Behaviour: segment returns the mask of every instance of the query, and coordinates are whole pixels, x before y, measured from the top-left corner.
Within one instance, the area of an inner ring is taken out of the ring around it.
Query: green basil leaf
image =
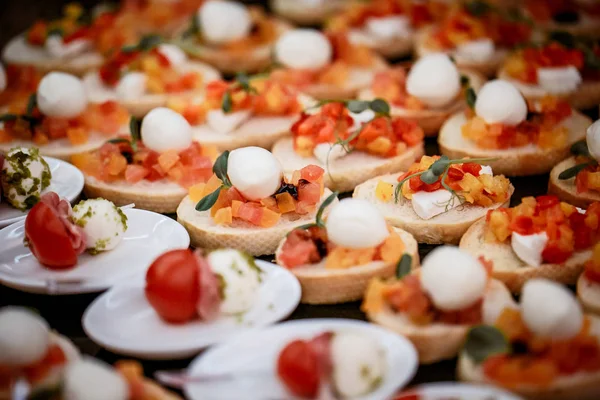
[[[429,170],[431,170],[432,171],[434,175],[438,177],[442,175],[448,167],[450,163],[449,164],[449,159],[447,156],[443,155],[430,166]]]
[[[421,181],[427,184],[432,184],[436,182],[439,178],[439,176],[435,175],[432,170],[428,169],[430,170],[425,171],[420,177]]]
[[[308,224],[302,225],[298,227],[294,228],[294,230],[298,229],[302,230],[306,230],[313,227],[317,227],[320,226],[315,223],[310,223]],[[287,233],[289,234],[293,231],[291,231]]]
[[[190,26],[186,31],[184,34],[184,37],[188,37],[193,36],[200,34],[201,30],[200,22],[198,17],[196,13],[195,12],[191,18],[190,25]]]
[[[410,273],[412,268],[412,256],[408,254],[404,253],[398,262],[396,266],[396,276],[398,279],[402,279],[402,278]]]
[[[476,108],[475,107],[477,96],[473,88],[469,87],[466,91],[465,96],[467,105],[472,109]]]
[[[573,178],[577,176],[577,174],[592,164],[590,163],[582,163],[584,164],[579,164],[565,170],[561,172],[558,176],[559,180],[565,180]]]
[[[316,225],[321,227],[325,225],[322,219],[323,214],[325,210],[337,197],[339,193],[338,192],[334,192],[326,198],[322,203],[320,206],[316,215]]]
[[[18,117],[16,114],[11,114],[7,113],[7,114],[0,115],[0,122],[3,122],[14,121],[19,118]]]
[[[570,149],[571,154],[578,156],[582,156],[591,157],[587,144],[585,140],[581,140],[573,144]]]
[[[371,101],[369,106],[371,110],[378,114],[389,116],[390,112],[390,106],[385,100],[378,98]]]
[[[37,95],[38,94],[35,93],[31,94],[28,100],[26,111],[26,115],[31,115],[35,109],[37,105]]]
[[[150,34],[152,35],[147,35],[142,38],[139,43],[137,47],[142,51],[147,51],[151,50],[157,46],[162,42],[162,39],[160,35],[154,34]]]
[[[227,174],[228,166],[228,158],[230,153],[227,149],[217,158],[213,166],[213,173],[222,181],[223,185],[227,187],[231,187],[232,185],[229,179]]]
[[[201,211],[199,212],[210,210],[212,207],[216,202],[219,196],[221,190],[225,188],[224,186],[220,186],[220,187],[215,190],[215,191],[204,197],[196,204],[195,209],[197,211]]]
[[[137,149],[137,145],[138,141],[141,141],[141,121],[137,118],[132,116],[130,119],[129,128],[130,128],[131,144],[133,150],[136,151]]]
[[[368,109],[370,104],[366,101],[355,100],[351,100],[347,102],[346,108],[351,112],[356,113],[360,113]]]
[[[126,53],[131,53],[139,50],[139,46],[137,45],[126,45],[128,46],[124,46],[121,48],[121,52]]]
[[[237,74],[235,79],[243,90],[248,91],[249,91],[250,87],[250,78],[246,73],[242,72],[241,72]]]
[[[131,144],[130,140],[123,138],[114,138],[116,139],[111,139],[107,141],[107,143],[111,143],[115,144],[122,143],[127,143]]]
[[[486,325],[480,325],[472,328],[468,332],[464,347],[466,353],[474,362],[478,364],[484,361],[489,357],[493,355],[504,354],[510,353],[511,347],[503,333],[495,327]]]
[[[232,108],[232,100],[231,95],[229,91],[227,91],[223,96],[221,107],[223,111],[223,112],[227,113],[231,112]]]

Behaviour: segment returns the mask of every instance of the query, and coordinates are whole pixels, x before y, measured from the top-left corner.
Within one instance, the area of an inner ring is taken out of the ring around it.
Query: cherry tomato
[[[290,392],[297,396],[309,398],[315,398],[318,394],[320,386],[319,367],[319,363],[317,355],[313,352],[311,347],[308,342],[301,340],[297,340],[288,344],[282,351],[279,356],[277,367],[277,371],[278,375]]]
[[[145,293],[146,297],[159,316],[168,322],[181,323],[191,320],[197,316],[196,310],[200,294],[200,279],[198,263],[193,253],[187,250],[173,250],[163,254],[154,261],[147,271]]]
[[[77,263],[77,254],[72,244],[66,228],[54,210],[43,202],[38,202],[30,211],[27,216],[25,223],[25,236],[29,243],[29,247],[34,255],[41,264],[51,269],[64,269],[72,267]]]

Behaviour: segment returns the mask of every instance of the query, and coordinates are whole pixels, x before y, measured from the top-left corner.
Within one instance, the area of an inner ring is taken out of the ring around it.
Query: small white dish
[[[24,219],[1,230],[0,231],[0,283],[25,292],[48,294],[77,294],[103,291],[138,274],[145,272],[153,260],[161,254],[168,250],[188,247],[190,240],[187,231],[176,221],[160,214],[138,209],[125,209],[124,212],[128,219],[128,228],[121,241],[115,249],[95,255],[84,253],[80,255],[76,266],[70,270],[60,271],[51,270],[42,266],[23,243],[24,233]]]
[[[306,319],[287,322],[258,331],[248,333],[210,349],[193,361],[188,369],[188,376],[216,375],[223,374],[237,376],[229,380],[218,380],[189,384],[184,387],[185,397],[194,400],[234,400],[245,398],[251,393],[253,400],[287,399],[293,398],[277,377],[276,366],[279,354],[288,343],[296,339],[309,339],[320,333],[327,331],[351,331],[360,332],[375,338],[385,351],[387,358],[388,366],[385,377],[379,387],[372,393],[352,400],[377,400],[388,399],[411,380],[418,367],[418,357],[414,345],[405,338],[375,325],[360,321],[341,319]]]
[[[144,294],[145,276],[138,276],[135,280],[116,286],[95,300],[85,312],[82,320],[84,330],[93,341],[115,353],[147,359],[173,359],[190,357],[199,353],[201,349],[229,339],[243,332],[267,326],[283,319],[293,312],[299,303],[301,295],[300,284],[294,276],[285,269],[264,261],[257,260],[257,264],[264,272],[259,296],[255,304],[248,312],[235,316],[221,316],[213,322],[194,321],[182,324],[172,324],[164,322],[150,305]]]
[[[455,382],[441,382],[417,386],[395,397],[394,400],[414,399],[413,395],[418,395],[420,400],[445,400],[449,399],[474,400],[522,400],[522,398],[516,395],[506,391],[489,385],[471,384]]]
[[[45,189],[43,193],[51,191],[56,192],[61,198],[65,198],[72,203],[77,199],[82,191],[84,184],[84,177],[80,170],[68,163],[64,161],[50,157],[43,157],[49,165],[52,176],[49,187]],[[4,199],[0,203],[0,228],[3,228],[25,218],[28,211],[23,212],[13,207]]]

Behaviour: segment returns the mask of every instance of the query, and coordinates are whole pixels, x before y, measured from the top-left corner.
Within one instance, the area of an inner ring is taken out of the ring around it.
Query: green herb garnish
[[[398,279],[402,279],[402,278],[410,273],[412,268],[412,256],[406,253],[402,255],[396,266],[396,276]]]
[[[484,361],[490,356],[502,354],[509,354],[511,351],[511,347],[507,339],[502,332],[493,326],[483,325],[472,327],[468,332],[464,347],[464,351],[474,362],[478,364]]]
[[[213,173],[222,181],[222,185],[213,192],[208,195],[204,197],[196,204],[195,209],[200,212],[209,210],[216,202],[222,189],[229,189],[232,185],[227,175],[227,169],[228,163],[229,151],[225,151],[218,157],[213,166]]]

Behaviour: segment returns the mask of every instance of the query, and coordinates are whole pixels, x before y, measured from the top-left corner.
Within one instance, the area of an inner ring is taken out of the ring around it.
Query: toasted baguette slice
[[[376,277],[387,278],[394,276],[396,269],[396,263],[386,263],[382,261],[374,261],[364,265],[342,269],[325,269],[325,259],[319,263],[295,267],[290,270],[300,282],[302,289],[302,295],[301,302],[307,304],[338,304],[362,299],[368,284],[371,279]],[[407,232],[400,229],[394,228],[401,238],[405,246],[405,253],[410,254],[412,258],[412,269],[417,268],[419,264],[418,242]],[[284,238],[280,243],[275,254],[277,264],[283,265],[279,258],[286,239]]]
[[[422,128],[426,136],[437,136],[440,129],[444,122],[452,115],[462,110],[466,107],[466,103],[463,98],[456,101],[449,105],[442,108],[418,110],[411,110],[396,106],[391,103],[391,113],[392,117],[399,117],[407,120],[414,121]],[[471,87],[477,92],[485,81],[485,78],[477,72],[464,70],[462,74],[468,77]],[[361,100],[372,100],[376,97],[371,89],[365,89],[359,92],[358,97]]]
[[[600,314],[600,284],[589,280],[583,272],[579,278],[577,282],[577,295],[579,299],[585,310],[591,313]]]
[[[564,264],[543,264],[538,267],[529,266],[517,257],[509,243],[487,242],[484,237],[485,227],[485,219],[481,219],[469,228],[460,241],[460,248],[477,257],[481,256],[493,262],[493,278],[503,281],[512,293],[519,293],[527,280],[534,278],[547,278],[565,284],[574,285],[583,269],[584,263],[593,255],[591,250],[576,251]]]
[[[397,204],[393,201],[383,202],[376,197],[376,188],[379,182],[382,181],[393,184],[397,184],[400,173],[379,176],[356,186],[352,197],[364,199],[375,205],[391,225],[403,229],[412,234],[419,243],[436,244],[446,243],[451,244],[458,244],[462,236],[472,224],[487,214],[488,210],[508,206],[515,188],[511,184],[509,196],[506,202],[496,204],[491,207],[485,207],[470,205],[461,206],[427,220],[421,219],[415,212],[410,201],[401,196]]]
[[[186,98],[199,93],[199,91],[188,91],[179,93],[165,94],[147,94],[135,99],[119,99],[115,89],[106,86],[102,81],[97,71],[86,73],[82,80],[87,94],[90,101],[94,103],[100,103],[111,100],[117,101],[126,108],[134,117],[142,117],[154,108],[166,106],[168,101],[172,99],[182,98]],[[181,67],[182,71],[189,72],[197,72],[201,74],[203,83],[207,83],[221,78],[221,74],[215,69],[207,64],[192,61],[187,63]]]
[[[408,149],[400,155],[390,158],[384,158],[357,151],[349,154],[339,159],[330,161],[328,166],[323,164],[314,157],[302,157],[295,152],[292,138],[284,138],[273,145],[272,154],[281,162],[285,175],[290,175],[295,171],[309,165],[319,165],[326,170],[324,177],[325,186],[334,191],[345,192],[353,190],[359,184],[369,179],[382,174],[399,171],[406,169],[424,154],[424,148],[423,143]]]
[[[414,38],[414,34],[412,32],[405,36],[399,36],[388,38],[382,38],[370,34],[364,29],[352,29],[348,34],[351,42],[361,45],[364,45],[387,59],[393,59],[403,57],[409,55],[412,51]]]
[[[281,240],[293,229],[308,223],[314,222],[316,211],[305,215],[301,215],[294,213],[284,214],[275,226],[268,228],[257,227],[243,221],[236,221],[230,226],[217,225],[211,216],[209,211],[199,212],[195,210],[196,204],[186,195],[177,209],[177,221],[181,223],[189,233],[192,246],[207,249],[226,248],[232,248],[244,251],[253,256],[269,255],[274,254]],[[333,193],[326,188],[320,201],[324,200]],[[325,214],[329,211],[325,209]]]
[[[299,25],[319,25],[336,12],[344,8],[347,2],[344,0],[330,0],[317,2],[296,0],[271,0],[270,3],[271,10],[276,14]]]
[[[548,189],[548,193],[557,195],[561,200],[580,208],[587,208],[591,203],[600,201],[600,193],[595,191],[590,191],[578,193],[575,183],[575,177],[567,180],[560,180],[558,177],[563,171],[576,165],[575,157],[571,157],[557,164],[552,170],[550,174]]]
[[[228,133],[221,133],[214,130],[206,124],[193,126],[193,139],[201,144],[214,146],[220,151],[231,150],[242,147],[251,146],[257,146],[270,150],[277,141],[289,135],[291,127],[298,118],[298,116],[284,116],[280,117],[252,117],[232,132]]]
[[[469,157],[487,157],[498,158],[498,160],[487,162],[493,169],[495,173],[510,176],[523,176],[547,173],[558,163],[570,155],[570,148],[572,144],[585,138],[587,127],[592,123],[591,119],[574,110],[572,116],[562,122],[560,126],[564,126],[568,129],[569,135],[566,145],[559,148],[543,149],[535,145],[529,145],[517,148],[501,149],[484,149],[477,147],[475,143],[463,137],[462,132],[462,127],[467,121],[465,115],[461,112],[454,115],[447,120],[440,130],[438,141],[441,153],[453,159]]]
[[[507,56],[507,51],[503,49],[496,49],[494,54],[489,60],[479,61],[468,59],[455,54],[452,54],[456,61],[457,67],[474,70],[487,77],[493,77]],[[442,50],[433,49],[427,45],[432,35],[435,28],[433,25],[428,27],[425,27],[418,31],[415,37],[414,51],[418,58],[422,57],[429,54],[440,52]]]
[[[387,305],[382,311],[375,313],[367,311],[367,317],[371,322],[375,323],[406,337],[415,345],[419,355],[419,363],[428,364],[455,357],[459,352],[466,338],[471,325],[455,325],[440,323],[434,323],[427,325],[417,325],[404,315],[396,313]],[[514,301],[509,292],[502,282],[491,280],[484,297],[484,302],[493,303],[489,307],[503,308],[502,304]]]
[[[2,58],[6,64],[27,65],[31,65],[44,74],[53,71],[60,71],[76,75],[81,76],[90,71],[100,67],[104,60],[103,56],[91,50],[71,58],[59,58],[51,56],[44,48],[39,47],[28,44],[24,33],[9,41],[2,52]]]
[[[597,400],[600,396],[600,371],[589,373],[581,372],[568,375],[562,375],[549,385],[541,386],[523,386],[511,387],[510,390],[530,400]],[[461,353],[458,362],[457,370],[459,379],[464,381],[476,383],[483,383],[497,385],[496,383],[485,376],[482,367],[478,365],[469,357],[465,353]],[[591,331],[600,338],[600,319],[593,316],[588,316],[591,321]]]

